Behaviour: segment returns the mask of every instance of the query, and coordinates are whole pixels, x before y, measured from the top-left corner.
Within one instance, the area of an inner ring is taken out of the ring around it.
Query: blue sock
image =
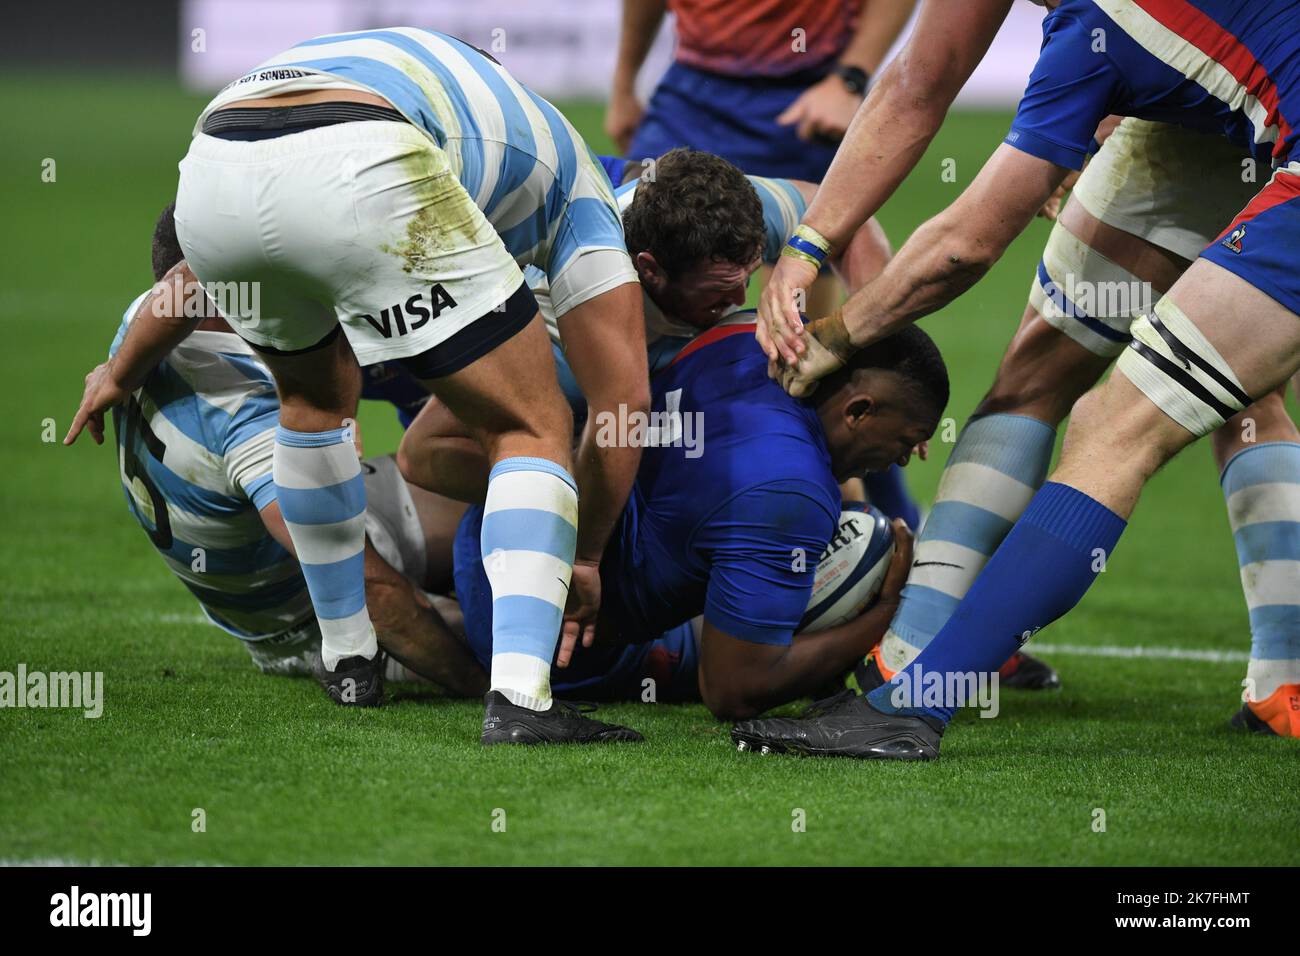
[[[863,480],[870,503],[891,519],[900,518],[915,532],[920,522],[920,509],[908,492],[903,475],[903,470],[898,464],[892,464],[886,471],[865,473]]]
[[[922,687],[922,674],[975,674],[995,671],[1035,632],[1065,614],[1082,598],[1107,560],[1127,523],[1093,498],[1067,485],[1049,481],[1036,495],[945,626],[911,665],[869,695],[872,705],[884,712],[921,713],[947,721],[958,703],[946,698],[942,703],[900,708],[891,700],[896,686],[908,689]]]

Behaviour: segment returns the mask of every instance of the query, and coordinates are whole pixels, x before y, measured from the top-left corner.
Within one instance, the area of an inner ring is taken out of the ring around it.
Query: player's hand
[[[781,386],[793,397],[800,398],[811,394],[821,379],[844,366],[854,351],[845,328],[841,311],[838,310],[830,315],[809,323],[804,337],[806,349],[794,364],[781,363],[779,370]]]
[[[601,599],[601,586],[598,563],[579,560],[574,563],[562,626],[560,643],[556,658],[556,666],[562,668],[567,667],[579,642],[585,647],[591,647],[595,639],[596,621]]]
[[[77,412],[63,441],[63,445],[72,445],[83,429],[88,430],[96,444],[102,444],[104,437],[104,412],[122,403],[128,398],[129,393],[118,384],[112,375],[111,361],[99,365],[86,376],[83,397]]]
[[[879,603],[898,606],[901,600],[901,593],[906,583],[912,562],[914,541],[912,533],[903,520],[896,518],[891,525],[894,536],[894,552],[881,589]]]
[[[770,363],[781,361],[788,365],[794,365],[805,349],[803,338],[804,326],[801,314],[809,288],[818,277],[818,270],[809,262],[784,255],[778,260],[760,296],[755,334]]]
[[[633,136],[643,117],[644,108],[633,92],[615,92],[611,97],[606,110],[604,125],[605,132],[614,142],[620,154],[626,156]],[[638,161],[645,157],[630,157]]]
[[[806,90],[775,119],[779,125],[794,125],[799,139],[809,141],[819,137],[836,141],[842,140],[858,108],[863,100],[862,96],[848,90],[843,81],[838,75],[830,74]]]
[[[1119,115],[1108,115],[1099,124],[1095,132],[1094,138],[1099,146],[1104,144],[1117,127],[1123,121],[1124,117]]]

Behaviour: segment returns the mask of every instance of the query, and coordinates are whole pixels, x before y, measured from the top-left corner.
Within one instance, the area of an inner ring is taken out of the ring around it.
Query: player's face
[[[729,312],[745,304],[748,281],[761,264],[761,259],[757,258],[747,265],[722,262],[704,262],[672,279],[661,273],[657,278],[659,282],[647,283],[652,299],[668,316],[702,330],[710,328]]]
[[[846,458],[845,477],[852,477],[867,472],[883,471],[893,464],[907,466],[916,447],[929,439],[935,430],[931,425],[918,426],[914,417],[897,408],[881,408],[872,420],[856,430]],[[836,459],[837,472],[841,462]]]
[[[922,411],[906,391],[888,378],[876,377],[868,394],[849,397],[837,419],[826,431],[836,479],[840,481],[869,472],[886,470],[891,464],[907,465],[916,447],[929,439],[937,428],[937,420],[933,413]]]

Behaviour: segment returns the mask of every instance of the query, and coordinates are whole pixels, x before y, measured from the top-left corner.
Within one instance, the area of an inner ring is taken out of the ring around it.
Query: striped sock
[[[1242,586],[1248,607],[1252,644],[1246,684],[1248,699],[1262,702],[1283,684],[1300,684],[1300,444],[1289,442],[1259,444],[1235,454],[1224,468],[1221,480],[1238,555]]]
[[[575,481],[562,467],[547,459],[515,456],[498,462],[490,473],[481,532],[481,551],[493,598],[491,687],[519,706],[544,711],[551,703],[550,670],[560,631],[576,547],[578,503]]]
[[[278,426],[273,461],[273,477],[280,509],[294,544],[320,627],[322,663],[332,671],[339,660],[353,655],[372,659],[378,648],[365,603],[364,552],[365,489],[350,428],[342,428],[316,433],[297,432]]]
[[[906,667],[928,644],[950,618],[980,572],[1045,479],[1055,441],[1055,429],[1041,421],[1021,415],[995,414],[972,419],[961,432],[943,473],[936,498],[915,548],[913,563],[900,605],[880,646],[879,663],[887,676]]]

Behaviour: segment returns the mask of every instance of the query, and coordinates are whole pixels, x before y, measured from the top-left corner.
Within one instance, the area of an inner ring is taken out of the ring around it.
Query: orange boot
[[[1264,734],[1295,738],[1300,737],[1300,684],[1283,684],[1263,701],[1247,701],[1231,721],[1234,727]]]

